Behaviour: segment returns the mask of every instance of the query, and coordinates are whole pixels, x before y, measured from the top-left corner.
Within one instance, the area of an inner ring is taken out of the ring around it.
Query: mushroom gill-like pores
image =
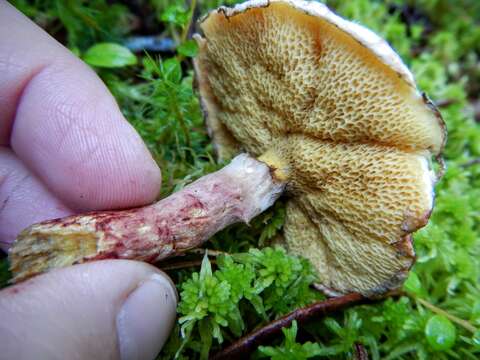
[[[58,267],[108,258],[134,259],[151,262],[177,255],[199,245],[225,226],[240,221],[247,222],[272,204],[285,189],[287,198],[284,238],[289,250],[310,259],[318,271],[320,284],[336,293],[358,292],[368,296],[397,287],[401,284],[414,260],[410,234],[427,223],[433,204],[433,184],[436,180],[429,159],[440,154],[445,142],[445,129],[439,114],[428,100],[417,91],[412,75],[391,48],[376,35],[362,27],[339,18],[321,4],[286,0],[282,1],[250,1],[232,8],[218,8],[201,21],[202,36],[196,35],[200,50],[195,65],[199,92],[206,115],[207,124],[221,158],[228,158],[243,150],[258,158],[243,154],[238,155],[224,168],[198,180],[156,204],[131,210],[89,213],[34,224],[20,234],[10,250],[11,267],[15,282]]]
[[[446,141],[446,129],[439,113],[431,102],[417,90],[412,74],[386,42],[364,27],[338,17],[321,3],[294,0],[254,0],[229,8],[222,7],[208,14],[200,23],[202,35],[196,35],[200,53],[195,60],[196,76],[208,127],[220,157],[227,158],[241,150],[259,157],[271,167],[277,177],[287,182],[286,193],[288,197],[284,237],[288,249],[309,259],[318,271],[321,285],[334,293],[360,292],[365,295],[372,295],[401,286],[415,258],[410,234],[426,224],[433,208],[435,175],[431,167],[431,156],[439,157]]]

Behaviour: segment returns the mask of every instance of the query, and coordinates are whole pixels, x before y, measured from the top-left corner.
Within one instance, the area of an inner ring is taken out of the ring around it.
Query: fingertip
[[[45,67],[32,78],[25,88],[19,104],[11,138],[11,146],[18,155],[47,185],[59,197],[75,210],[117,209],[142,205],[153,201],[159,192],[161,181],[160,170],[141,138],[135,130],[124,118],[111,94],[95,73],[78,59],[65,59]]]
[[[144,263],[124,260],[107,260],[74,266],[50,272],[0,292],[0,337],[6,345],[2,350],[10,358],[31,358],[35,357],[48,358],[68,358],[75,353],[78,358],[119,359],[153,359],[157,355],[168,336],[175,320],[177,300],[175,288],[165,274],[153,267]]]
[[[177,295],[175,289],[168,280],[164,276],[154,272],[150,277],[138,286],[126,299],[116,317],[116,323],[119,345],[120,359],[124,360],[145,359],[153,359],[163,346],[169,335],[171,326],[165,326],[166,323],[173,325],[175,317],[175,312],[177,301]],[[164,308],[163,312],[158,311],[159,306]]]
[[[24,166],[10,149],[0,146],[0,248],[6,251],[20,232],[22,230],[33,223],[49,219],[71,215],[72,211],[49,191],[41,181]]]

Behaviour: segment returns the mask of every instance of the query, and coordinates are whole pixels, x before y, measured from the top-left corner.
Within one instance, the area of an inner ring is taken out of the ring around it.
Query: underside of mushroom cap
[[[243,149],[256,156],[271,152],[288,166],[289,181],[287,191],[289,197],[284,234],[289,249],[310,259],[318,270],[321,284],[340,293],[355,291],[370,295],[399,287],[415,259],[409,234],[426,224],[433,206],[433,185],[436,179],[430,164],[431,157],[441,154],[446,138],[445,126],[439,114],[426,97],[418,92],[412,75],[389,45],[369,30],[336,16],[322,4],[311,2],[284,0],[280,1],[250,1],[231,8],[221,8],[208,14],[200,24],[204,37],[196,36],[200,50],[195,62],[197,80],[208,127],[221,158],[227,158]]]

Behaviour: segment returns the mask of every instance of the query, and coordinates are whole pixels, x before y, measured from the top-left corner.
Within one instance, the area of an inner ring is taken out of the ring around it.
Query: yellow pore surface
[[[202,96],[208,112],[207,123],[213,131],[214,141],[222,147],[221,151],[234,152],[243,149],[257,156],[271,150],[289,166],[290,180],[287,190],[293,199],[288,202],[285,236],[289,249],[310,259],[318,270],[322,284],[339,292],[359,291],[365,294],[384,291],[400,284],[412,263],[414,255],[407,235],[425,224],[432,207],[432,181],[428,166],[430,155],[440,153],[444,138],[444,131],[434,113],[425,103],[414,87],[378,59],[373,52],[355,39],[324,19],[307,14],[285,3],[273,3],[266,7],[253,8],[227,19],[222,13],[213,13],[201,24],[205,40],[199,40],[200,52],[196,62]]]

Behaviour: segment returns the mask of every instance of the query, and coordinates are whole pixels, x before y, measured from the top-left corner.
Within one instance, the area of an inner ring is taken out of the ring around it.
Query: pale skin
[[[116,209],[138,206],[152,202],[158,194],[161,183],[160,171],[138,134],[123,117],[114,99],[94,72],[66,49],[5,1],[0,1],[0,248],[7,251],[19,231],[32,223],[73,214],[81,211]],[[157,269],[144,263],[124,260],[109,260],[80,265],[54,271],[0,291],[0,359],[153,359],[162,347],[175,320],[176,292],[169,279]]]

